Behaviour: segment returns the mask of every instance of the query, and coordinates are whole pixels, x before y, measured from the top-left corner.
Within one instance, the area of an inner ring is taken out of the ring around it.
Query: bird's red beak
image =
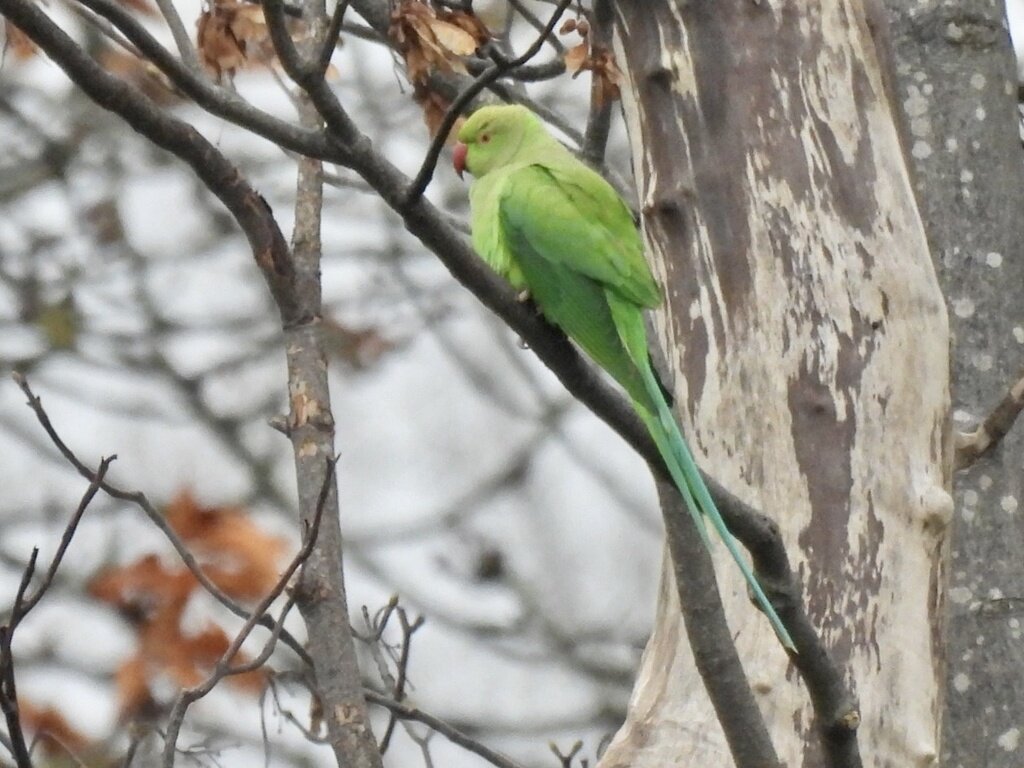
[[[453,152],[453,165],[456,172],[461,179],[466,168],[466,160],[468,149],[467,145],[462,142],[457,142],[454,147]]]

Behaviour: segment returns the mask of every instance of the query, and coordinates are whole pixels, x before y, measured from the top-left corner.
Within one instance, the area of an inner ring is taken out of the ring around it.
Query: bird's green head
[[[544,129],[539,119],[526,107],[519,105],[482,106],[468,118],[459,131],[453,159],[455,168],[460,177],[465,170],[478,178],[491,171],[511,163],[522,146],[532,138],[545,135]]]

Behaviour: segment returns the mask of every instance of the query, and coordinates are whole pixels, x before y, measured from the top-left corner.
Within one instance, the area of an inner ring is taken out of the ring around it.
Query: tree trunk
[[[955,339],[953,363],[955,426],[962,430],[972,429],[1002,397],[1024,363],[1024,306],[1019,293],[1024,281],[1024,260],[1018,256],[1024,233],[1019,201],[1024,199],[1024,173],[1018,129],[1017,92],[1013,52],[1004,26],[1002,2],[963,0],[952,7],[937,1],[888,0],[897,65],[897,95],[907,117],[908,144],[912,149],[917,195],[949,306]],[[1024,440],[1018,428],[991,454],[957,477],[957,510],[952,539],[950,620],[947,643],[948,688],[943,747],[945,765],[1017,768],[1021,765],[1020,677],[1024,666],[1024,646],[1021,642],[1021,598],[1024,570],[1019,544],[1024,537],[1022,456]]]
[[[951,513],[947,319],[864,9],[857,0],[787,2],[618,0],[615,23],[616,46],[647,242],[654,266],[669,298],[657,320],[683,422],[703,465],[733,491],[778,521],[803,583],[807,610],[860,698],[865,766],[924,766],[937,759],[942,682],[940,628],[945,532]],[[673,589],[662,589],[655,631],[648,645],[626,722],[601,760],[602,768],[731,764],[722,734],[694,669]],[[715,551],[720,585],[737,644],[782,760],[787,766],[824,764],[807,696],[764,617],[750,605],[738,574],[720,546]]]

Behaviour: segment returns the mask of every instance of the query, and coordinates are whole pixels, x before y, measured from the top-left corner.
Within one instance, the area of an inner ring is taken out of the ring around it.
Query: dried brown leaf
[[[158,708],[150,688],[146,660],[138,653],[120,665],[114,676],[120,719],[124,721],[145,718],[157,712]]]
[[[416,86],[414,93],[414,98],[423,110],[425,123],[431,136],[435,136],[440,129],[450,104],[446,98],[424,86]],[[446,143],[453,144],[461,126],[466,121],[461,116],[453,126],[446,139]]]
[[[38,53],[38,49],[34,42],[19,28],[8,20],[4,20],[4,28],[6,39],[6,47],[17,61],[24,61],[32,58]]]
[[[386,354],[394,350],[398,345],[383,335],[379,329],[373,327],[363,328],[353,328],[329,317],[324,317],[321,327],[326,350],[331,356],[340,360],[357,370],[364,370],[370,368]],[[443,110],[437,124],[443,118]],[[437,131],[431,129],[431,136]]]
[[[563,56],[567,71],[575,76],[582,70],[588,59],[589,51],[589,44],[585,41],[568,49]]]
[[[403,0],[392,11],[389,29],[389,35],[403,55],[408,76],[415,85],[424,83],[433,71],[466,73],[466,69],[460,57],[472,54],[489,36],[485,26],[469,14],[448,12],[437,14],[431,7],[420,0]]]
[[[606,46],[592,45],[585,39],[583,42],[567,50],[564,56],[566,68],[574,78],[584,71],[591,71],[594,77],[592,86],[594,98],[598,106],[620,98],[619,87],[622,81],[622,75],[616,64],[614,54]]]
[[[107,46],[102,49],[97,58],[104,69],[139,89],[147,96],[161,106],[169,106],[182,102],[181,93],[177,92],[167,78],[150,62],[140,58],[120,48]]]
[[[89,582],[89,593],[116,607],[132,619],[138,638],[137,654],[120,666],[115,678],[121,716],[125,719],[156,711],[155,686],[171,684],[175,687],[193,686],[206,679],[230,645],[230,638],[219,626],[211,625],[198,634],[183,631],[182,616],[191,597],[201,587],[193,573],[183,565],[167,566],[155,555],[146,556],[127,566],[104,569]],[[224,592],[238,599],[253,599],[265,596],[278,582],[278,565],[286,542],[261,530],[239,507],[203,507],[189,491],[180,492],[164,510],[169,525],[190,547],[207,576]],[[252,692],[262,689],[267,673],[261,669],[228,677],[231,684]],[[246,664],[246,656],[237,653],[233,664]]]
[[[21,723],[25,730],[35,734],[42,748],[49,756],[54,757],[70,752],[76,754],[86,751],[90,745],[91,741],[73,727],[61,713],[52,706],[38,707],[22,698],[18,703]]]
[[[89,581],[88,590],[90,595],[114,607],[135,621],[141,623],[154,621],[157,616],[164,621],[176,622],[188,599],[198,584],[194,575],[183,566],[172,568],[164,565],[157,555],[148,555],[129,565],[104,569]]]
[[[459,26],[437,19],[432,19],[429,24],[431,32],[439,45],[449,52],[458,56],[468,56],[475,52],[478,46],[476,39],[468,32]]]
[[[226,15],[232,32],[237,39],[245,43],[247,54],[251,58],[253,45],[259,48],[270,42],[264,11],[261,6],[245,3],[223,3],[221,7]]]
[[[246,64],[245,47],[243,42],[237,38],[231,28],[230,17],[217,7],[203,12],[197,22],[197,46],[203,65],[219,79],[226,74],[231,77]]]
[[[276,585],[280,570],[279,566],[287,543],[279,537],[269,535],[247,517],[243,510],[233,507],[201,507],[189,491],[183,491],[172,500],[165,512],[169,524],[200,556],[204,572],[225,592],[239,599],[256,599],[262,597]]]
[[[478,47],[491,39],[491,34],[485,23],[477,15],[462,10],[457,11],[441,8],[437,13],[439,19],[459,27],[471,35],[476,42]]]
[[[226,74],[231,78],[239,70],[248,66],[261,65],[269,66],[276,61],[263,10],[260,5],[236,0],[216,0],[210,9],[202,13],[197,23],[197,46],[205,66],[219,78]]]

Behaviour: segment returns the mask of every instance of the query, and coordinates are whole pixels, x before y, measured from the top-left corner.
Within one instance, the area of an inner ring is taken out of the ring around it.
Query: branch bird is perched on
[[[473,246],[486,263],[519,290],[527,290],[547,320],[560,328],[623,387],[654,440],[706,546],[710,546],[704,518],[709,519],[740,568],[757,601],[784,645],[794,651],[794,644],[723,521],[705,485],[666,400],[651,364],[643,312],[662,303],[662,295],[643,256],[642,243],[628,208],[611,186],[548,133],[538,118],[524,106],[485,106],[470,116],[459,131],[453,162],[460,177],[466,169],[476,178],[470,190]]]

